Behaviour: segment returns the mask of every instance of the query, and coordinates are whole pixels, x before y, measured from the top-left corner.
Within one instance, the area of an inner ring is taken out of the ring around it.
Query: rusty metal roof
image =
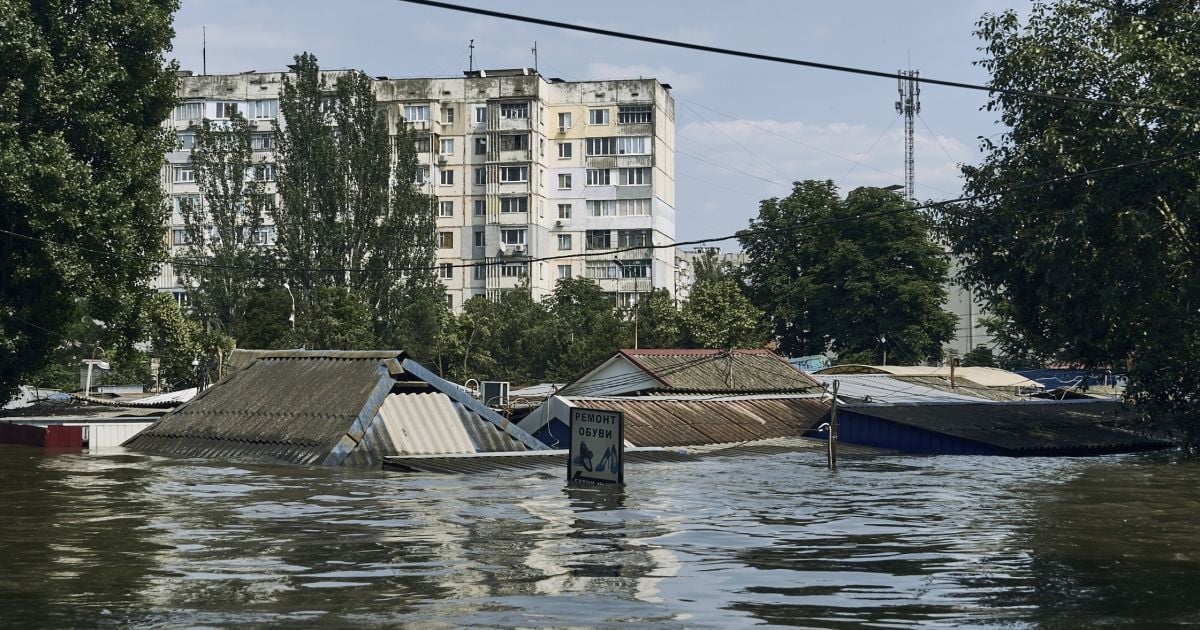
[[[654,349],[634,350],[626,349],[618,351],[621,355],[643,370],[661,384],[657,391],[688,392],[769,392],[804,391],[820,387],[816,382],[781,358],[767,350],[710,350]]]
[[[624,436],[629,443],[638,446],[685,446],[742,442],[772,438],[797,437],[815,425],[829,409],[829,403],[816,396],[747,397],[717,399],[644,397],[638,398],[568,398],[570,406],[623,412],[625,419]]]
[[[993,446],[1010,454],[1066,455],[1136,451],[1170,447],[1169,443],[1120,429],[1116,426],[1131,415],[1118,402],[1082,400],[1078,401],[1046,401],[954,403],[890,405],[844,405],[845,411]]]

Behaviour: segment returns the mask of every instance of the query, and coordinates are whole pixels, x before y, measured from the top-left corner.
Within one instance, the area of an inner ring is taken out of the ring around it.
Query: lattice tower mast
[[[905,194],[908,199],[915,201],[915,191],[914,187],[915,173],[914,142],[914,120],[916,115],[920,113],[920,85],[916,80],[919,75],[919,71],[911,70],[906,71],[902,70],[898,72],[898,87],[899,99],[895,104],[896,112],[905,116]]]

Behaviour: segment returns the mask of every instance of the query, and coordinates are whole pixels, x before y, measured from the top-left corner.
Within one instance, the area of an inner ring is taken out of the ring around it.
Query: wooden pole
[[[833,397],[831,409],[831,416],[828,443],[828,464],[830,469],[836,469],[837,464],[838,414],[838,397],[839,381],[834,379],[832,389]]]

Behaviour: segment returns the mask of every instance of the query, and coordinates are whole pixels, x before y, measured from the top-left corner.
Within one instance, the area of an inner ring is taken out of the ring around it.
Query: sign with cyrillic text
[[[570,429],[571,435],[568,465],[568,485],[594,485],[623,484],[623,416],[622,412],[571,407],[570,412]]]

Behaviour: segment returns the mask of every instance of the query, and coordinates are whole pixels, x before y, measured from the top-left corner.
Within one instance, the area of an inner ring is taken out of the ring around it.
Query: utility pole
[[[538,72],[538,54],[537,43],[536,40],[533,44],[532,51],[535,74]]]
[[[914,178],[914,117],[920,113],[920,86],[916,79],[919,77],[919,71],[911,70],[905,71],[901,69],[898,73],[898,86],[899,100],[895,102],[896,113],[905,115],[905,197],[915,202]]]
[[[474,48],[475,48],[473,39],[469,39],[469,71],[474,71]]]

